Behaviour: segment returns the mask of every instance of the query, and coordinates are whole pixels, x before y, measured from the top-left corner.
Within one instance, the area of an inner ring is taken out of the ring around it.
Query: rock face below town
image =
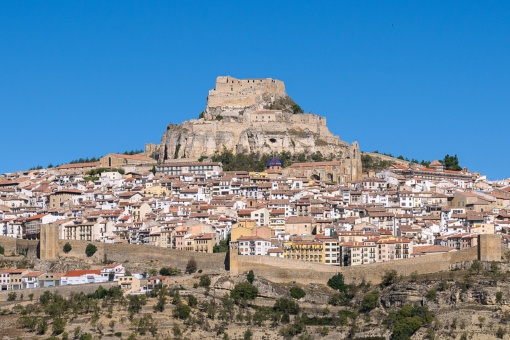
[[[156,149],[154,155],[160,163],[170,159],[189,158],[198,158],[202,156],[211,156],[216,152],[221,152],[224,148],[237,153],[255,153],[266,154],[287,151],[292,154],[321,152],[324,157],[339,160],[348,158],[360,161],[359,147],[356,142],[350,145],[331,133],[326,125],[326,118],[313,114],[304,114],[296,103],[286,94],[284,83],[273,79],[249,79],[241,80],[230,77],[218,77],[215,89],[209,91],[206,108],[199,119],[193,119],[182,123],[168,125],[160,144]]]

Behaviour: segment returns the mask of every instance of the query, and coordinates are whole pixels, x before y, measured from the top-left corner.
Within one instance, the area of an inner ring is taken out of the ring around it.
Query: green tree
[[[203,275],[200,277],[199,286],[208,288],[210,286],[211,282],[211,280],[209,276],[207,275]]]
[[[253,270],[250,270],[247,275],[247,281],[251,284],[253,284],[255,277]]]
[[[190,307],[186,305],[181,303],[176,306],[173,313],[174,317],[181,319],[185,319],[190,315],[191,309]]]
[[[163,267],[159,270],[159,274],[165,276],[173,276],[178,274],[179,272],[179,270],[177,268],[173,267]]]
[[[383,287],[385,287],[393,284],[397,282],[398,276],[396,270],[391,270],[385,272],[382,278],[381,285]]]
[[[297,302],[293,300],[283,297],[276,299],[273,309],[278,312],[280,312],[286,314],[297,315],[299,312],[299,306]]]
[[[53,335],[58,335],[64,332],[65,328],[67,322],[65,318],[60,317],[56,317],[58,318],[53,319],[53,326],[52,324],[53,331]]]
[[[96,253],[97,249],[97,248],[94,244],[90,243],[86,246],[85,252],[88,258],[89,257],[93,256]]]
[[[291,297],[298,300],[305,296],[306,294],[304,290],[298,287],[294,286],[295,287],[291,287],[290,290]]]
[[[339,291],[344,292],[347,290],[348,286],[344,281],[344,277],[342,273],[337,273],[332,277],[328,280],[327,285],[332,288]]]
[[[153,175],[155,175],[157,171],[155,166],[154,164],[150,171]]]
[[[233,299],[237,302],[244,299],[245,300],[251,300],[255,299],[258,293],[258,289],[254,286],[248,282],[242,282],[237,284],[236,284],[234,288],[231,292],[230,294]]]
[[[360,312],[365,313],[367,313],[377,307],[378,303],[379,296],[379,292],[375,290],[365,294],[362,300],[360,308]]]
[[[192,259],[191,257],[187,263],[185,273],[190,274],[195,273],[197,270],[197,263],[193,256]]]
[[[0,254],[3,255],[4,255],[5,250],[3,246],[0,245]]]
[[[446,154],[442,162],[444,165],[446,170],[453,170],[458,171],[462,170],[461,166],[459,165],[459,161],[457,155],[450,156],[449,154]]]
[[[63,251],[67,254],[68,253],[72,250],[72,247],[70,243],[68,242],[67,241],[63,247]]]

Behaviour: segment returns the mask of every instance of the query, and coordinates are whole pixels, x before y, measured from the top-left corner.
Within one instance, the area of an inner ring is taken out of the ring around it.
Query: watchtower
[[[501,236],[496,234],[479,234],[478,237],[478,260],[483,261],[495,261],[499,262],[502,258]]]
[[[42,224],[40,230],[39,256],[39,258],[43,260],[54,259],[58,256],[58,225],[50,224]]]
[[[229,264],[230,276],[234,276],[239,274],[238,251],[238,244],[237,242],[233,242],[231,241],[229,245]]]

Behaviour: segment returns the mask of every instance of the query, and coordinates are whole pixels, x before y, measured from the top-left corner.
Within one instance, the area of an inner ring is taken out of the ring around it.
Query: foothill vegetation
[[[320,339],[326,337],[346,339],[466,339],[482,335],[486,338],[505,338],[510,320],[510,312],[505,309],[510,291],[510,277],[505,268],[506,264],[473,262],[450,272],[402,277],[395,271],[384,272],[378,285],[369,282],[347,283],[342,273],[333,274],[325,286],[272,283],[252,270],[233,278],[216,274],[194,274],[198,271],[190,258],[184,274],[172,266],[151,270],[149,275],[170,275],[181,282],[170,285],[157,284],[152,291],[141,295],[124,295],[119,287],[105,288],[100,286],[95,292],[88,294],[77,292],[65,297],[54,291],[46,291],[37,299],[32,295],[26,300],[14,291],[8,298],[12,308],[1,310],[0,319],[11,316],[17,320],[16,333],[29,335],[33,338],[56,339],[135,338],[180,339],[213,338],[223,339],[248,338]],[[457,311],[452,315],[451,308]]]
[[[389,167],[393,164],[393,161],[380,158],[370,155],[366,153],[362,153],[361,157],[362,165],[364,171],[371,170],[375,171],[379,171]],[[459,164],[458,156],[446,154],[444,158],[438,161],[443,164],[446,170],[452,170],[459,171],[463,169]],[[373,151],[373,153],[382,155],[398,159],[404,161],[409,162],[409,164],[413,164],[420,165],[424,167],[427,167],[433,162],[425,160],[420,161],[414,158],[410,159],[401,155],[396,157],[391,154]]]
[[[294,163],[305,162],[312,162],[329,161],[334,160],[336,156],[332,154],[325,156],[319,151],[309,154],[304,152],[293,154],[287,151],[271,154],[250,153],[246,154],[243,153],[237,154],[230,150],[224,149],[220,152],[215,154],[211,158],[213,162],[221,162],[225,171],[255,171],[260,172],[265,170],[267,161],[274,157],[280,158],[284,168]]]

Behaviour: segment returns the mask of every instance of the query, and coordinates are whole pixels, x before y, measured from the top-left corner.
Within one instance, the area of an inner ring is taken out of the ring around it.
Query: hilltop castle
[[[309,154],[319,152],[325,157],[339,162],[339,174],[338,178],[340,182],[361,178],[361,161],[358,143],[350,145],[331,133],[326,124],[326,118],[310,113],[304,114],[301,108],[287,95],[283,81],[268,78],[260,79],[238,79],[228,76],[219,76],[216,81],[216,88],[209,91],[206,107],[199,119],[194,119],[178,124],[169,124],[160,145],[150,149],[151,153],[162,163],[172,159],[189,158],[199,158],[203,156],[211,156],[225,148],[236,153],[250,153],[269,154],[286,151],[292,154],[302,153]]]

